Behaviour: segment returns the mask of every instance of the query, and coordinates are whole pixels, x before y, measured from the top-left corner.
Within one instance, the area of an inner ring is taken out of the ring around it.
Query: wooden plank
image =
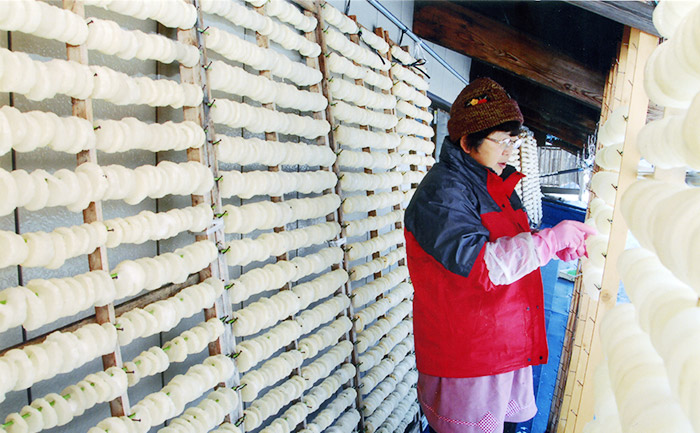
[[[72,115],[86,120],[93,124],[92,99],[80,100],[71,98],[72,106]],[[104,270],[109,272],[106,247],[99,247],[93,252],[88,255],[89,270]],[[86,45],[74,46],[67,44],[67,59],[85,65],[89,65],[88,52]],[[95,315],[97,323],[115,323],[114,303],[110,303],[104,306],[95,306]],[[123,416],[129,413],[129,403],[128,396],[126,393],[109,402],[112,416]],[[85,223],[103,221],[102,208],[101,202],[92,202],[83,212],[83,219]],[[103,369],[122,366],[121,351],[118,342],[112,352],[102,356]],[[80,0],[63,0],[63,8],[71,11],[81,17],[85,17],[84,3]],[[97,153],[94,148],[77,153],[77,164],[80,165],[88,162],[97,164]]]
[[[652,17],[654,7],[650,2],[638,1],[622,1],[588,0],[584,1],[578,0],[564,0],[565,2],[594,13],[629,27],[635,28],[651,35],[659,37],[661,36],[653,24]]]
[[[444,1],[434,1],[415,4],[413,30],[418,36],[474,58],[479,59],[532,81],[555,90],[591,107],[600,109],[605,81],[604,75],[561,53],[554,55],[551,48],[537,40],[495,20],[472,11],[456,3]]]
[[[624,193],[637,178],[637,167],[641,157],[636,146],[637,135],[646,122],[649,101],[643,86],[644,69],[648,58],[659,43],[659,39],[655,36],[640,31],[633,28],[630,33],[626,75],[624,85],[622,104],[630,106],[628,118],[617,190],[613,213],[613,219],[603,276],[600,298],[594,321],[594,336],[591,341],[589,359],[581,382],[585,384],[583,389],[574,433],[578,433],[582,431],[586,423],[593,419],[594,394],[592,376],[602,357],[597,324],[606,312],[614,306],[616,302],[620,279],[617,269],[617,259],[624,249],[627,237],[628,227],[621,213],[620,201]]]

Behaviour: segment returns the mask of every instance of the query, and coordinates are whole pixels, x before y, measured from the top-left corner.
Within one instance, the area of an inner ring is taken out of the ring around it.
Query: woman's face
[[[476,149],[471,149],[466,146],[466,136],[460,140],[460,147],[475,160],[482,165],[493,169],[496,174],[501,175],[513,151],[517,136],[513,137],[508,132],[502,131],[494,131],[485,138],[480,146]]]

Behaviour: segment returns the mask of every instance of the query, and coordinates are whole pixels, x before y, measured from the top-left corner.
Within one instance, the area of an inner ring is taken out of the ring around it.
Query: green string
[[[4,429],[13,425],[15,423],[12,421],[10,421],[3,424],[2,427]],[[71,397],[70,393],[62,396],[65,400],[69,400]],[[31,414],[32,413],[27,413],[23,415],[20,416],[24,419],[27,419]],[[49,402],[50,407],[51,406],[55,406],[55,402]],[[94,387],[96,385],[93,383],[89,383],[90,386]],[[41,412],[43,408],[39,407],[37,411]],[[80,389],[84,391],[86,389],[81,387]]]
[[[4,429],[13,425],[14,423],[12,420],[3,424],[2,427]],[[27,413],[21,416],[24,419],[28,418],[32,413]],[[161,348],[164,352],[170,350],[171,346]],[[67,400],[71,398],[70,394],[66,394],[63,398]],[[135,365],[140,365],[142,361],[136,360],[138,361],[134,361]],[[50,402],[49,405],[54,406],[56,402]],[[0,304],[5,304],[7,301],[0,301]],[[122,367],[122,370],[127,371],[126,367]],[[41,413],[42,408],[36,409]],[[186,341],[189,339],[185,336],[184,339]],[[94,387],[94,384],[90,383],[90,385]],[[84,387],[79,389],[84,390]],[[133,417],[133,414],[128,417]]]
[[[15,423],[12,421],[8,421],[10,422],[7,422],[2,425],[3,429],[4,429],[13,425]],[[31,413],[26,413],[20,416],[24,419],[30,418],[31,414]],[[67,394],[61,397],[65,398],[64,399],[68,400],[71,398],[70,394]],[[54,406],[55,402],[53,401],[48,403],[50,406]],[[43,408],[40,407],[35,409],[37,409],[37,411],[41,412]],[[94,383],[90,385],[94,386]],[[85,388],[81,388],[82,391]]]

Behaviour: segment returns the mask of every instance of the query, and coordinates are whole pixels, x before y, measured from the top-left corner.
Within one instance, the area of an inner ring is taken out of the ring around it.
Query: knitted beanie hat
[[[479,78],[474,80],[462,90],[452,105],[449,122],[447,126],[450,140],[455,143],[460,140],[463,136],[488,129],[506,122],[517,121],[522,125],[524,119],[516,101],[510,98],[504,89],[496,82],[488,78]]]

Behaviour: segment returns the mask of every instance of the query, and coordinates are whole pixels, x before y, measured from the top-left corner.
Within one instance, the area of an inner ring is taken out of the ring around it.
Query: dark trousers
[[[517,430],[517,423],[513,423],[505,422],[503,432],[506,433],[515,433]],[[431,433],[438,433],[429,424],[428,428],[428,432]]]

